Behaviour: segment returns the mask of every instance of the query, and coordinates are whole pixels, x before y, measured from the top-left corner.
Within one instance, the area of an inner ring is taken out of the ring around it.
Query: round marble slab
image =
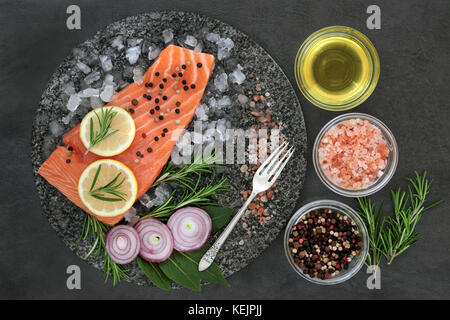
[[[216,58],[215,68],[201,102],[207,111],[208,120],[203,121],[204,127],[217,127],[219,123],[228,127],[247,129],[259,122],[251,116],[248,103],[242,103],[243,96],[251,97],[255,94],[264,94],[273,113],[272,119],[280,129],[282,136],[296,147],[296,152],[279,179],[274,196],[263,205],[269,213],[269,219],[262,223],[259,216],[249,211],[242,223],[238,224],[222,249],[222,254],[216,260],[226,278],[243,268],[265,250],[284,228],[288,219],[295,210],[295,203],[302,191],[306,168],[306,130],[301,108],[293,88],[281,69],[265,50],[240,31],[220,21],[194,13],[168,11],[150,13],[133,16],[111,24],[77,47],[61,64],[51,78],[38,106],[33,127],[32,146],[32,159],[36,185],[43,211],[50,223],[64,243],[81,258],[89,251],[90,244],[83,241],[77,244],[83,226],[84,212],[74,205],[57,190],[37,174],[37,170],[61,140],[62,136],[73,128],[92,107],[99,103],[97,98],[83,98],[76,111],[70,114],[67,107],[70,95],[88,88],[100,88],[112,80],[117,91],[133,81],[133,70],[137,65],[146,70],[154,60],[149,60],[149,47],[162,49],[170,43],[213,54]],[[251,189],[252,172],[247,172],[241,163],[224,166],[221,171],[227,178],[232,190],[230,198],[220,200],[224,206],[239,208],[243,203],[242,191]],[[126,280],[140,285],[150,285],[136,264],[127,265],[131,277]],[[131,65],[126,53],[129,47],[140,47],[141,53],[137,61]],[[98,269],[102,268],[103,258],[93,255],[86,261]],[[239,85],[236,76],[230,76],[238,69],[246,76]],[[135,206],[139,214],[145,213],[146,208],[137,202]],[[229,76],[225,83],[219,79],[223,72]],[[111,71],[107,59],[105,65],[105,56],[110,58],[112,65]],[[170,41],[170,33],[164,30],[171,30],[173,37]],[[217,43],[221,39],[225,42]]]

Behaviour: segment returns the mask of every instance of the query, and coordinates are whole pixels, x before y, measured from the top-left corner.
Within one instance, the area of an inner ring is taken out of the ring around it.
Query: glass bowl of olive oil
[[[356,107],[368,98],[376,87],[380,72],[380,64],[378,55],[375,48],[368,38],[357,30],[343,26],[331,26],[317,31],[308,37],[300,47],[295,60],[295,77],[300,90],[305,97],[314,105],[323,109],[335,111],[342,111]]]

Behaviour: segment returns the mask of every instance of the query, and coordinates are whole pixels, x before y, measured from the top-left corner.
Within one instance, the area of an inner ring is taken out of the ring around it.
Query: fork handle
[[[253,191],[250,195],[247,200],[241,208],[236,214],[228,225],[212,246],[208,250],[203,256],[199,263],[198,271],[203,271],[210,267],[214,260],[218,252],[234,228],[237,223],[241,218],[245,211],[249,205],[253,200],[257,194],[257,193]]]

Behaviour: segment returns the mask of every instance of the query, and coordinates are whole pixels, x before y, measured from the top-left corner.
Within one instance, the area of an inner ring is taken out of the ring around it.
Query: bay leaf
[[[201,209],[205,210],[210,216],[212,220],[212,233],[216,232],[221,228],[228,223],[233,214],[234,210],[235,209],[219,206],[202,206]]]
[[[152,283],[159,288],[167,291],[171,291],[171,281],[161,270],[158,264],[147,261],[139,257],[136,258],[138,265],[150,281]]]

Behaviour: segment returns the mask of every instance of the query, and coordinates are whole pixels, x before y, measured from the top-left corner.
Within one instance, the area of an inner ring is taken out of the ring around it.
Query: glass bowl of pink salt
[[[398,149],[396,141],[390,129],[378,119],[370,115],[361,113],[349,113],[337,117],[326,124],[317,135],[313,148],[313,162],[315,170],[320,179],[328,188],[341,195],[351,197],[360,197],[369,195],[378,191],[386,185],[392,177],[396,169],[398,160]]]

